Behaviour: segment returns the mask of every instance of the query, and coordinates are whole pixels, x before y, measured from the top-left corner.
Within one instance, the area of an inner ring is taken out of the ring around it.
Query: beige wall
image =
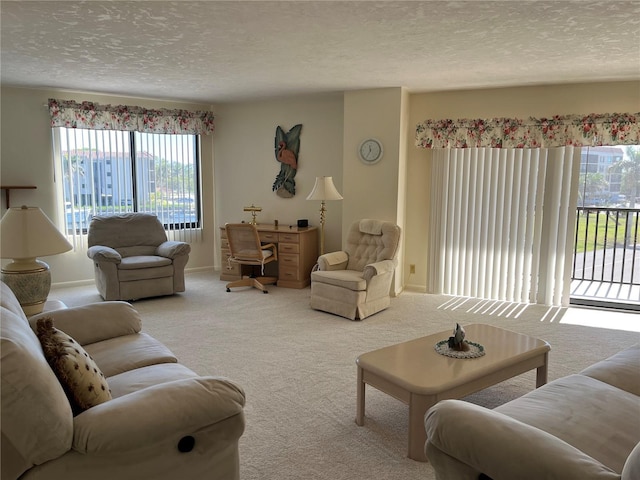
[[[314,185],[316,176],[332,176],[338,192],[343,192],[342,157],[343,104],[342,94],[286,98],[267,101],[225,104],[216,108],[216,131],[214,135],[215,168],[216,220],[219,227],[230,221],[251,220],[251,215],[243,211],[243,207],[253,204],[262,208],[257,218],[259,223],[271,223],[277,219],[280,225],[295,225],[298,219],[308,219],[310,225],[319,226],[320,202],[306,200]],[[296,193],[293,198],[282,198],[272,191],[272,186],[280,169],[280,163],[275,159],[274,140],[277,126],[281,126],[285,132],[297,124],[302,124],[297,172],[295,177]],[[325,233],[325,249],[338,250],[341,244],[342,201],[327,202]],[[216,268],[221,264],[217,253]]]
[[[369,218],[391,221],[404,227],[404,179],[400,175],[404,173],[406,161],[405,144],[407,119],[406,110],[408,95],[404,88],[386,88],[347,92],[344,96],[344,142],[343,146],[344,202],[342,228],[343,242],[351,224],[358,219]],[[383,156],[381,161],[371,166],[360,161],[357,152],[360,143],[367,138],[376,138],[383,144]],[[402,289],[402,273],[403,263],[400,259],[392,293],[399,293]]]
[[[355,219],[369,217],[393,220],[402,225],[404,241],[395,288],[396,294],[404,285],[417,290],[426,290],[430,151],[414,147],[415,125],[427,118],[447,118],[509,116],[518,117],[600,112],[631,112],[640,110],[640,82],[619,82],[610,83],[411,94],[401,87],[279,99],[267,101],[222,104],[211,108],[216,113],[216,133],[203,137],[202,150],[203,219],[204,223],[203,243],[194,246],[188,269],[220,267],[217,243],[218,228],[226,222],[251,219],[241,208],[252,203],[263,208],[257,219],[265,224],[276,219],[285,225],[306,217],[313,226],[319,224],[319,204],[306,200],[316,176],[331,175],[345,200],[327,203],[326,252],[340,248],[346,227]],[[51,218],[57,215],[48,112],[44,105],[49,97],[172,108],[207,109],[211,106],[67,92],[1,87],[0,181],[4,184],[33,184],[38,190],[12,192],[12,203],[40,206]],[[277,125],[287,130],[299,122],[303,125],[295,197],[288,199],[279,198],[270,188],[280,168],[274,157],[274,136]],[[92,265],[83,253],[70,253],[44,258],[51,265],[54,283],[93,280]],[[372,136],[381,140],[385,151],[383,160],[375,165],[363,165],[357,157],[357,148],[362,139]],[[416,264],[416,274],[409,274],[409,264]]]
[[[473,118],[547,116],[551,115],[626,112],[640,112],[640,82],[615,82],[567,85],[510,88],[416,94],[410,97],[410,129],[408,138],[407,193],[408,200],[406,222],[405,265],[416,264],[416,275],[409,275],[407,266],[405,272],[405,287],[424,291],[426,287],[427,268],[429,191],[431,151],[414,147],[415,126],[426,119],[459,118]]]

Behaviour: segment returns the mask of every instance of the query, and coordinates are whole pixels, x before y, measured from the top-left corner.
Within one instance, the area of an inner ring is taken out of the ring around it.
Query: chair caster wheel
[[[263,293],[264,294],[268,294],[268,291],[264,290]]]
[[[226,290],[227,292],[231,292],[230,288],[227,288]]]

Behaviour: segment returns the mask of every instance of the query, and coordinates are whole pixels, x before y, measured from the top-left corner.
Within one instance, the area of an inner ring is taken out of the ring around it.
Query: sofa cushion
[[[69,402],[59,382],[45,359],[40,343],[24,317],[24,314],[16,315],[4,306],[13,293],[2,283],[1,336],[0,351],[2,370],[0,386],[1,402],[0,407],[2,431],[2,478],[11,474],[14,478],[33,465],[43,463],[60,456],[70,449],[73,437],[73,417]]]
[[[355,291],[366,291],[367,287],[367,283],[363,276],[363,271],[347,270],[333,270],[331,271],[316,271],[311,273],[312,282],[322,283],[344,288]]]
[[[136,334],[141,331],[142,323],[140,315],[130,303],[119,301],[108,301],[86,305],[46,312],[29,317],[29,323],[35,333],[37,320],[46,317],[53,318],[56,327],[71,336],[82,345],[93,343],[120,336]]]
[[[78,414],[87,409],[111,399],[111,395],[106,379],[95,362],[85,350],[70,336],[54,327],[52,319],[46,317],[38,320],[37,325],[37,334],[48,362],[60,381],[69,399],[74,414]]]
[[[4,314],[4,309],[14,314],[19,318],[26,322],[27,320],[26,316],[20,304],[12,290],[3,282],[0,282],[0,304],[2,308]]]
[[[108,378],[109,384],[113,398],[117,398],[152,386],[187,378],[197,378],[200,376],[187,367],[179,363],[163,363],[139,368],[118,374]]]
[[[521,397],[496,408],[496,411],[547,432],[563,440],[616,472],[621,472],[627,457],[640,438],[640,416],[634,413],[640,412],[640,397],[589,377],[575,374],[558,379]]]
[[[640,396],[640,376],[637,374],[640,369],[640,343],[631,347],[621,351],[608,358],[588,367],[580,373],[609,384],[626,391],[634,394]]]
[[[151,365],[165,363],[177,363],[177,358],[166,346],[146,333],[122,336],[90,344],[84,345],[85,349],[97,363],[107,378],[120,373]]]
[[[154,255],[141,255],[135,256],[124,257],[118,268],[122,270],[129,270],[151,268],[166,266],[172,264],[172,260],[168,258]]]

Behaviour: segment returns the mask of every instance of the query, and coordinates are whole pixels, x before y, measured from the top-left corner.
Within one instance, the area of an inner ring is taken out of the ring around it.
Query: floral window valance
[[[109,130],[136,131],[148,133],[173,134],[210,134],[214,132],[214,113],[206,111],[197,111],[158,109],[148,109],[135,106],[115,105],[102,105],[91,102],[85,102],[79,103],[72,101],[49,99],[48,104],[52,127],[81,128],[99,130]]]
[[[478,148],[482,147],[503,148],[532,148],[570,146],[633,145],[640,144],[640,113],[569,115],[546,118],[510,119],[512,118],[444,120],[428,120],[417,125],[416,134],[416,146],[424,148]]]

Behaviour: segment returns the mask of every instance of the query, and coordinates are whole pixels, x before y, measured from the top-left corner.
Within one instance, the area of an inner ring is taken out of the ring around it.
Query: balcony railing
[[[604,302],[620,302],[640,305],[640,209],[633,208],[578,207],[577,212],[575,243],[572,276],[572,296],[590,297],[595,300],[599,298]]]

